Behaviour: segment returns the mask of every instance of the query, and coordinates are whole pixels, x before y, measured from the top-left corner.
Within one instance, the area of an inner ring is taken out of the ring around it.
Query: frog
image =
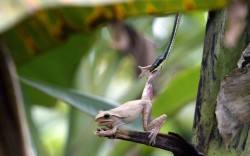
[[[148,77],[147,82],[146,80],[145,86],[142,93],[141,99],[129,101],[115,108],[106,111],[100,110],[98,114],[96,115],[95,120],[98,124],[98,126],[104,126],[108,128],[107,130],[99,129],[95,131],[95,135],[103,137],[104,136],[110,137],[114,136],[118,128],[122,126],[123,125],[131,123],[134,121],[142,114],[142,122],[144,131],[149,132],[149,145],[153,145],[156,141],[156,137],[167,118],[167,114],[164,114],[154,119],[151,118],[152,110],[153,88],[152,84],[152,80],[156,78],[159,74],[160,70],[158,70],[158,71]]]

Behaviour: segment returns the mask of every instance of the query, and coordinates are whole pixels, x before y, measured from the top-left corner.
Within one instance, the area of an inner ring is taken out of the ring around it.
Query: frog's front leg
[[[156,137],[165,121],[167,117],[168,116],[164,114],[157,118],[153,120],[151,120],[151,112],[152,108],[150,107],[152,107],[151,102],[146,104],[145,105],[145,106],[143,110],[143,126],[145,131],[149,131],[150,133],[149,137],[150,139],[149,145],[150,144],[154,144],[156,139]]]
[[[117,129],[117,126],[116,125],[114,126],[110,129],[105,130],[101,129],[100,129],[93,134],[103,137],[104,136],[111,136],[115,134]]]

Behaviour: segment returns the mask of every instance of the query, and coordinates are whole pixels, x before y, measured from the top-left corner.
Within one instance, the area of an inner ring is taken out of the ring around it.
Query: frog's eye
[[[104,118],[107,119],[110,117],[110,114],[106,113],[105,115],[104,113]]]

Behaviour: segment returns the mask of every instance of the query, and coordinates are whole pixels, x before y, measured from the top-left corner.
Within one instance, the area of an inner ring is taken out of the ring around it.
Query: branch
[[[170,132],[167,134],[158,134],[154,145],[149,145],[149,141],[150,139],[148,137],[150,133],[148,132],[142,132],[136,131],[124,130],[118,129],[113,137],[107,136],[108,138],[113,139],[119,139],[134,142],[139,143],[158,148],[170,151],[175,155],[173,156],[204,156],[203,154],[198,152],[193,146],[180,136],[177,134]]]

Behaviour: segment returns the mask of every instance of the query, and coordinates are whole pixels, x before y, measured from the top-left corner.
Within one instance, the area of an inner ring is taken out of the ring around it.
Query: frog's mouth
[[[99,121],[98,124],[100,126],[107,125],[111,124],[111,121],[107,120],[101,120],[103,121]]]

